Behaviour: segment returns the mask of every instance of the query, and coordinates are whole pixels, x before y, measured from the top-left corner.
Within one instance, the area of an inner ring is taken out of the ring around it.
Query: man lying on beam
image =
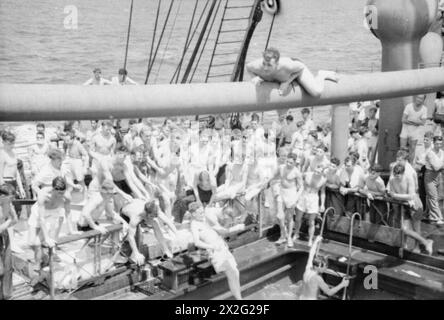
[[[295,80],[310,95],[314,97],[320,97],[325,88],[325,80],[329,80],[336,82],[340,79],[335,72],[320,70],[317,76],[313,75],[306,65],[299,60],[287,57],[280,57],[280,54],[278,50],[274,48],[269,48],[264,51],[262,58],[253,61],[247,64],[246,69],[249,74],[253,77],[252,81],[256,86],[265,81],[273,82],[277,82],[280,84],[279,93],[281,95],[285,95],[289,93],[292,84]]]

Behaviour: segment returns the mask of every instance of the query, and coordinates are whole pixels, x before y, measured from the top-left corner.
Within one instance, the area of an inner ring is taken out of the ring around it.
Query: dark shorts
[[[115,184],[124,192],[130,195],[132,195],[132,191],[128,184],[127,184],[126,180],[122,180],[118,181],[114,181]]]
[[[208,204],[212,196],[212,190],[205,190],[201,189],[198,185],[197,189],[199,194],[199,197],[203,205],[204,203],[204,205]]]

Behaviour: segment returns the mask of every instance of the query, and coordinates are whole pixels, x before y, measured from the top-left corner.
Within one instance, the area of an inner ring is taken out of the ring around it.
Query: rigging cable
[[[147,84],[153,65],[154,65],[158,50],[160,46],[169,18],[171,11],[172,8],[175,0],[171,0],[169,8],[164,23],[158,42],[152,59],[151,64],[148,65],[147,75],[146,77],[145,84]]]
[[[192,28],[194,21],[195,16],[198,3],[198,0],[195,0],[195,4],[190,23],[186,38],[184,46],[182,55],[178,66],[178,70],[175,82],[176,83],[178,82],[182,65],[185,55],[187,51],[187,46],[190,36]],[[174,79],[174,74],[173,77],[170,82],[170,84],[172,83]]]
[[[221,5],[222,1],[223,0],[220,0],[216,9],[216,11],[210,26],[207,36],[205,40],[201,51],[199,57],[197,61],[191,77],[189,81],[189,83],[191,83],[194,77],[196,71],[200,62],[201,58],[206,46],[208,40],[214,25],[214,23]]]
[[[159,66],[157,70],[156,75],[154,82],[155,83],[157,83],[158,76],[161,68],[163,64],[165,55],[169,47],[169,42],[170,44],[171,37],[175,28],[176,21],[178,16],[183,2],[181,1],[183,0],[179,0],[179,5],[174,18],[173,22],[168,38],[165,48],[163,52],[161,60]]]
[[[265,47],[266,50],[268,47],[272,32],[273,28],[276,15],[276,14],[277,13],[273,14],[273,16],[269,31]]]
[[[201,43],[206,31],[215,7],[217,0],[213,0],[210,8],[206,18],[202,27],[202,30],[196,43],[196,45],[191,56],[184,74],[182,78],[181,83],[186,83],[188,79],[188,77],[191,71],[191,69],[197,54],[200,48]]]
[[[208,5],[210,1],[211,0],[207,0],[207,1],[201,13],[197,23],[193,31],[192,35],[187,44],[186,49],[187,51],[192,41],[193,40],[201,21],[203,17],[204,12],[205,12]],[[179,66],[177,66],[175,71],[173,75],[173,79],[175,77],[177,72],[178,72],[179,68]]]
[[[163,0],[159,0],[157,10],[155,22],[152,39],[150,51],[149,61],[148,62],[148,66],[151,65],[152,61],[152,57],[154,45],[157,29],[158,24],[158,20],[160,13],[161,1]],[[148,78],[148,73],[145,82],[145,84],[147,84]]]
[[[130,11],[129,21],[128,26],[127,37],[125,53],[124,64],[123,68],[126,69],[127,61],[128,50],[129,44],[130,33],[132,21],[133,4],[133,0],[131,0]]]

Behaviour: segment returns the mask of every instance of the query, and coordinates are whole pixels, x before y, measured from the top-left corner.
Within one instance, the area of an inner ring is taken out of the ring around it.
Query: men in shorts
[[[296,205],[296,212],[295,233],[294,240],[298,239],[302,218],[305,213],[308,217],[309,230],[308,228],[309,237],[308,246],[312,246],[315,228],[315,218],[321,213],[325,211],[324,204],[325,206],[325,192],[326,178],[324,174],[322,165],[318,165],[313,172],[306,172],[303,177],[304,183],[304,189]],[[321,196],[319,197],[319,192]]]
[[[0,300],[4,300],[8,299],[12,296],[13,286],[13,269],[10,238],[9,237],[8,228],[12,227],[18,220],[15,210],[12,204],[12,200],[15,194],[15,190],[11,185],[3,184],[0,187]]]
[[[214,226],[212,227],[206,222],[204,210],[202,206],[194,202],[189,205],[189,211],[191,214],[191,224],[190,226],[193,237],[194,243],[198,248],[206,249],[209,253],[210,260],[216,272],[217,273],[224,272],[227,278],[230,290],[236,300],[242,300],[241,293],[239,272],[235,258],[229,250],[228,246],[221,236],[229,232],[227,229],[220,226]]]
[[[70,203],[66,196],[66,181],[61,177],[57,177],[53,179],[51,187],[44,187],[38,192],[37,201],[31,208],[31,213],[28,220],[29,231],[28,232],[28,243],[34,252],[36,265],[41,265],[42,261],[42,255],[41,244],[50,247],[54,247],[59,236],[63,223],[66,217],[66,220],[69,234],[74,234],[75,232],[70,216]]]

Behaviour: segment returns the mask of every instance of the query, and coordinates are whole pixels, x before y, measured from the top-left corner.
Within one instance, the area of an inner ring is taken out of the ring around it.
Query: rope
[[[152,59],[151,64],[148,65],[147,75],[146,77],[145,84],[149,83],[148,82],[149,77],[151,73],[152,68],[154,64],[157,54],[159,48],[168,22],[171,11],[172,8],[175,0],[171,0],[169,8],[164,23],[158,42]]]
[[[223,0],[220,0],[217,7],[212,21],[206,38],[202,47],[199,57],[197,61],[191,77],[189,81],[189,83],[191,83],[194,77],[194,76],[199,64],[204,51],[208,40],[214,25],[214,23],[221,5],[222,1]]]
[[[188,43],[190,36],[197,8],[198,2],[198,0],[196,0],[190,23],[185,42],[183,51],[178,67],[178,69],[176,69],[175,73],[172,78],[170,82],[170,84],[172,83],[177,72],[175,83],[178,83],[179,78],[182,65],[186,53],[188,48]]]
[[[132,21],[133,4],[133,0],[131,0],[130,11],[129,21],[128,26],[127,36],[126,47],[125,53],[124,64],[123,68],[126,69],[127,61],[128,52],[129,44],[130,33]]]
[[[273,16],[269,31],[265,47],[266,50],[268,47],[272,32],[273,28],[276,15],[277,14],[273,14]]]
[[[180,0],[178,8],[174,19],[173,24],[170,31],[166,45],[164,50],[162,56],[159,66],[156,73],[156,77],[154,81],[155,84],[157,81],[160,70],[164,62],[164,58],[166,53],[168,49],[172,34],[174,30],[177,18],[178,15],[183,2]]]
[[[154,45],[157,29],[158,23],[158,19],[160,14],[161,0],[159,0],[157,9],[155,22],[152,39],[150,51],[149,61],[148,62],[148,66],[150,66],[152,62],[152,57]],[[145,84],[147,84],[148,78],[148,72],[145,80]]]
[[[203,17],[203,15],[210,1],[211,0],[207,0],[198,20],[198,21],[194,29],[191,37],[189,40],[189,41],[186,46],[187,50],[186,48],[187,51],[190,45],[191,45],[192,41],[193,40],[201,21]],[[175,71],[173,75],[173,79],[174,78],[179,69],[179,66],[177,66]]]

